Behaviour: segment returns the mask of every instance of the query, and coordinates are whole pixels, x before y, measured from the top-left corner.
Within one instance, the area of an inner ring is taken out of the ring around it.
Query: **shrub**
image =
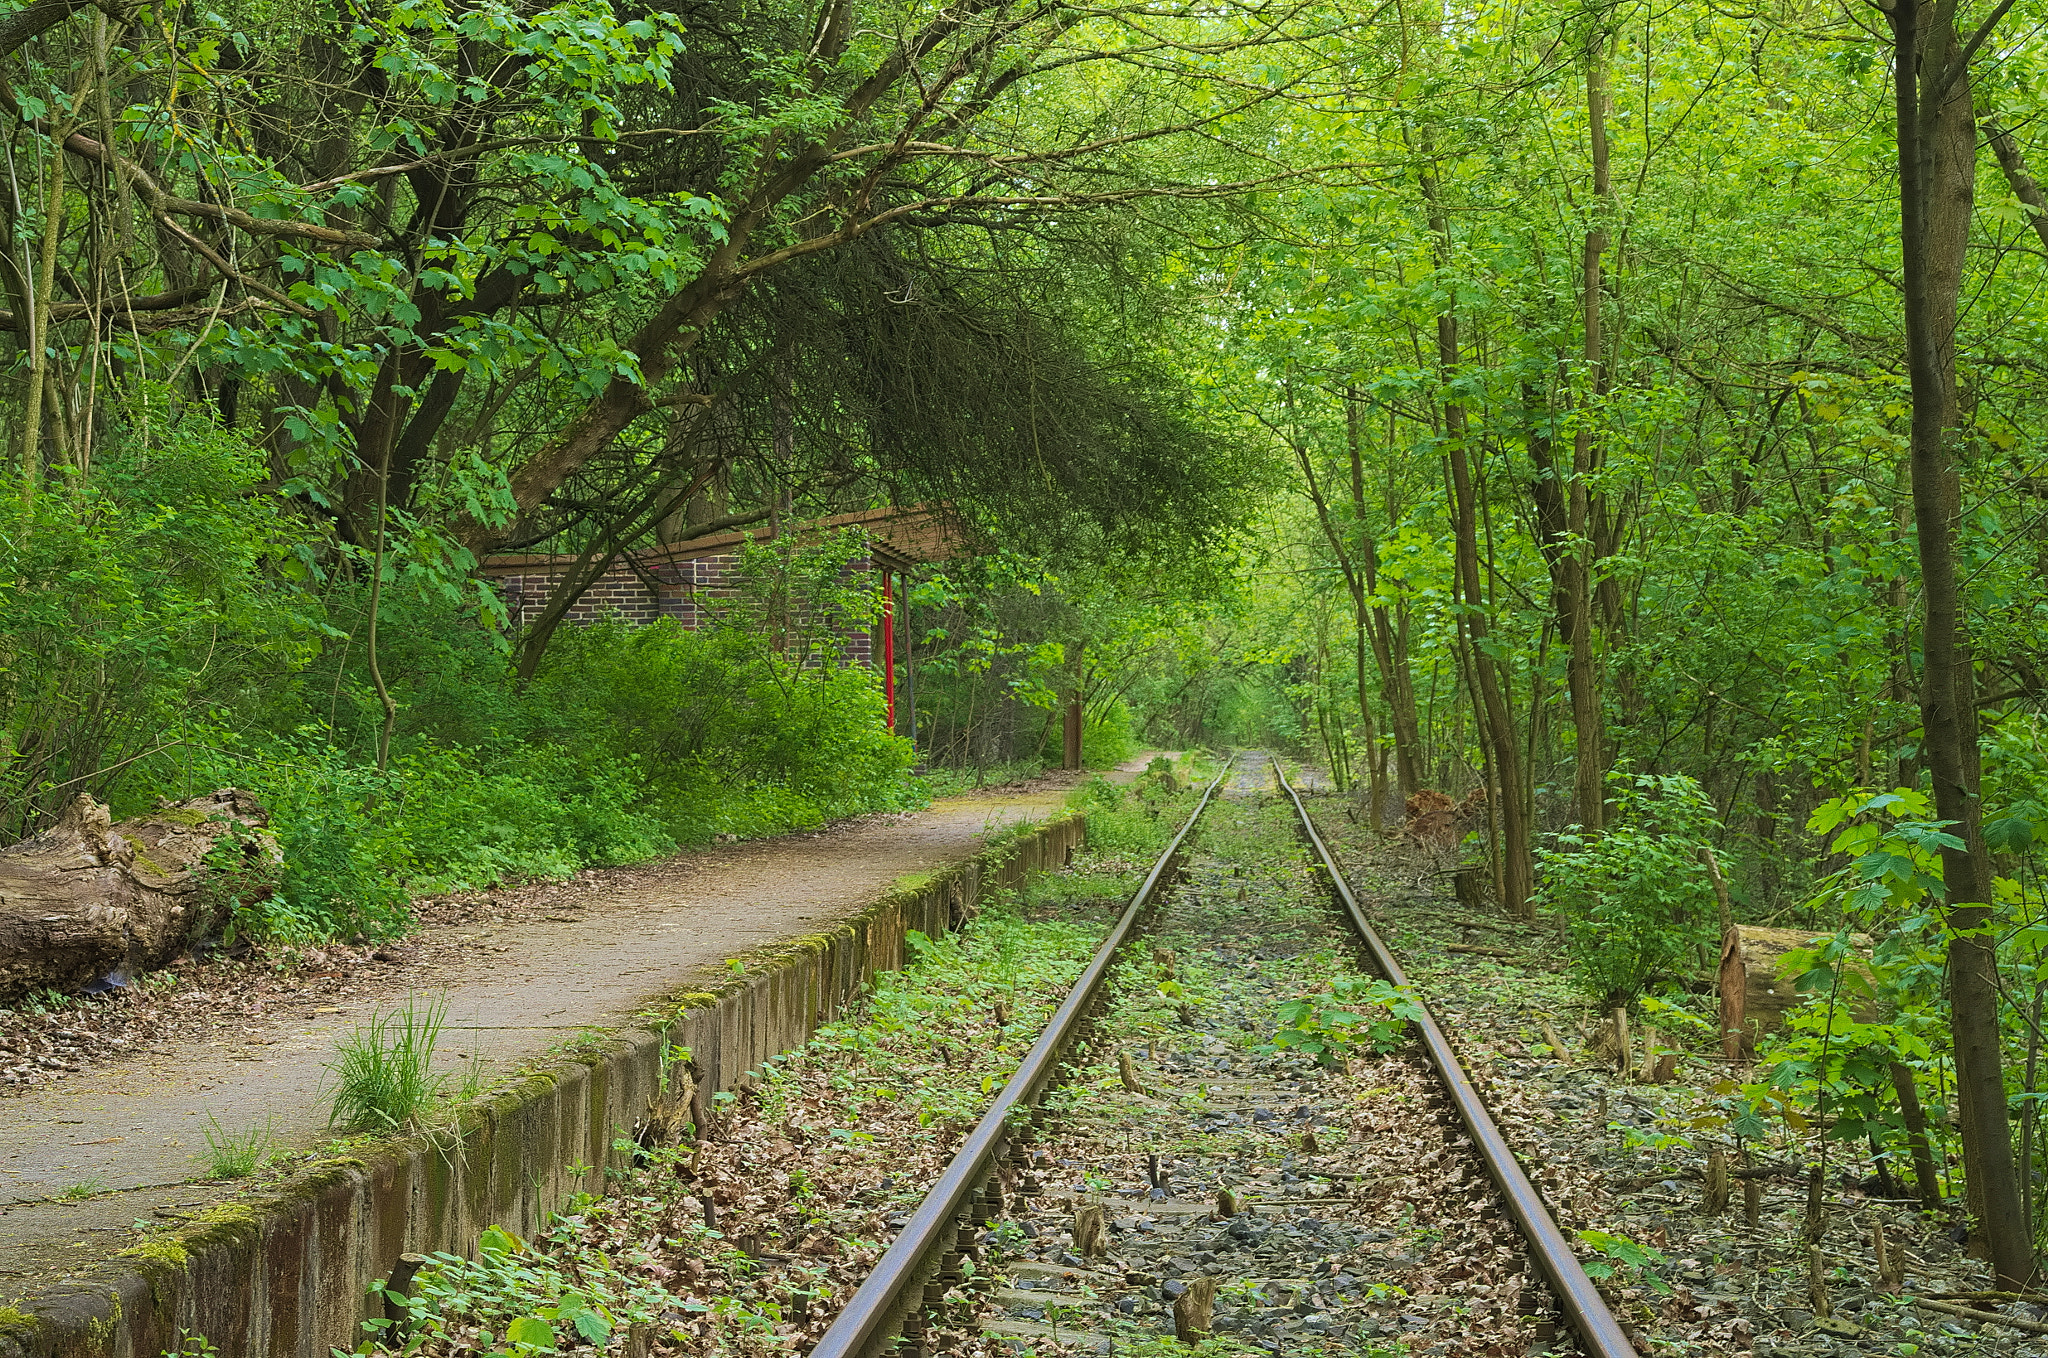
[[[884,727],[884,698],[874,674],[865,668],[824,664],[804,668],[769,646],[760,632],[734,623],[692,632],[666,619],[639,629],[607,621],[558,636],[532,687],[537,733],[640,763],[650,804],[678,841],[703,841],[718,833],[749,833],[814,824],[838,815],[915,805],[918,798],[905,777],[914,751]]]
[[[268,875],[237,867],[211,884],[233,934],[290,946],[337,938],[382,939],[409,927],[408,896],[570,874],[583,868],[643,861],[723,833],[751,836],[813,826],[838,815],[922,805],[925,796],[906,776],[912,749],[884,728],[879,685],[865,668],[798,665],[735,626],[691,633],[668,621],[640,629],[609,620],[562,633],[531,686],[516,690],[500,655],[493,666],[459,633],[479,627],[442,616],[440,642],[406,641],[393,649],[426,668],[407,682],[439,711],[464,689],[475,695],[476,718],[400,735],[388,772],[369,763],[374,740],[345,735],[375,731],[340,702],[342,731],[311,723],[285,735],[238,735],[220,728],[189,727],[190,747],[174,761],[160,761],[136,790],[170,795],[232,783],[249,789],[269,808],[283,860]],[[331,673],[317,682],[342,693],[345,676]]]
[[[1698,968],[1701,949],[1714,943],[1716,908],[1698,854],[1717,827],[1711,804],[1695,780],[1681,775],[1614,775],[1608,781],[1617,789],[1610,829],[1594,837],[1573,828],[1558,836],[1554,847],[1536,855],[1542,876],[1536,904],[1558,911],[1564,922],[1570,981],[1579,991],[1608,1008],[1631,1004],[1660,977],[1673,977]]]
[[[225,702],[261,708],[318,647],[318,605],[282,576],[312,539],[271,497],[255,491],[269,476],[262,452],[201,417],[173,419],[159,413],[146,440],[134,429],[117,430],[98,454],[91,477],[29,496],[15,477],[0,478],[0,842],[30,833],[80,791],[108,800],[135,757],[153,748],[178,748],[183,730]]]

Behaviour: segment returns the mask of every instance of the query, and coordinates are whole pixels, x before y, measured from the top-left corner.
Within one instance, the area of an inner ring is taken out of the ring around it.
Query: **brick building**
[[[739,594],[741,552],[745,543],[772,541],[775,530],[764,524],[667,546],[649,547],[621,555],[570,609],[563,622],[580,625],[610,613],[635,626],[668,617],[693,630],[708,622],[716,602]],[[900,585],[906,573],[918,564],[945,559],[953,553],[956,537],[941,516],[931,509],[890,507],[783,524],[784,531],[808,534],[857,527],[868,533],[868,553],[850,564],[853,571],[875,574],[886,599],[878,625],[843,637],[847,659],[881,669],[889,700],[890,724],[894,730],[896,681],[895,622],[905,605]],[[579,562],[575,556],[511,554],[489,557],[479,573],[498,588],[514,628],[524,628],[537,620],[558,585]]]

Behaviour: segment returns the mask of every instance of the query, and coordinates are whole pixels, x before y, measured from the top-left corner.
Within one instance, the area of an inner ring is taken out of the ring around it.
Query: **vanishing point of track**
[[[989,1219],[1004,1206],[998,1171],[1006,1165],[1017,1175],[1027,1164],[1027,1146],[1045,1119],[1040,1103],[1057,1078],[1064,1057],[1104,1002],[1106,983],[1115,959],[1184,870],[1188,840],[1231,772],[1226,764],[1143,880],[1093,958],[1030,1051],[861,1287],[851,1297],[828,1332],[811,1351],[811,1358],[866,1358],[886,1350],[901,1336],[904,1353],[929,1352],[924,1314],[964,1279],[963,1263],[975,1253]],[[1424,1004],[1416,1035],[1446,1099],[1523,1241],[1528,1257],[1549,1287],[1559,1315],[1591,1358],[1632,1358],[1638,1351],[1607,1307],[1461,1066],[1449,1042]],[[1398,987],[1407,984],[1399,964],[1371,925],[1300,799],[1275,761],[1274,780],[1297,814],[1298,830],[1345,921],[1381,976]]]

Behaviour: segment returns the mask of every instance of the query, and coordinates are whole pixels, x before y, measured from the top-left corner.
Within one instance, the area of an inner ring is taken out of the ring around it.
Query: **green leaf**
[[[509,1323],[506,1330],[506,1340],[509,1344],[533,1350],[553,1350],[555,1346],[555,1334],[548,1322],[536,1316],[520,1316]]]

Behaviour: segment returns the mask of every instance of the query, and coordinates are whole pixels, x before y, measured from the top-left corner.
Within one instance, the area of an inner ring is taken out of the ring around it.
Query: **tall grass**
[[[418,1121],[443,1093],[448,1079],[430,1070],[447,1011],[447,1000],[423,1001],[414,994],[400,1008],[374,1013],[370,1021],[337,1041],[336,1059],[329,1067],[338,1080],[330,1109],[330,1125],[350,1132],[402,1130]]]
[[[250,1176],[267,1161],[275,1142],[275,1128],[273,1119],[238,1133],[229,1131],[213,1116],[209,1115],[209,1125],[203,1129],[209,1167],[209,1177],[215,1179],[236,1179]]]

